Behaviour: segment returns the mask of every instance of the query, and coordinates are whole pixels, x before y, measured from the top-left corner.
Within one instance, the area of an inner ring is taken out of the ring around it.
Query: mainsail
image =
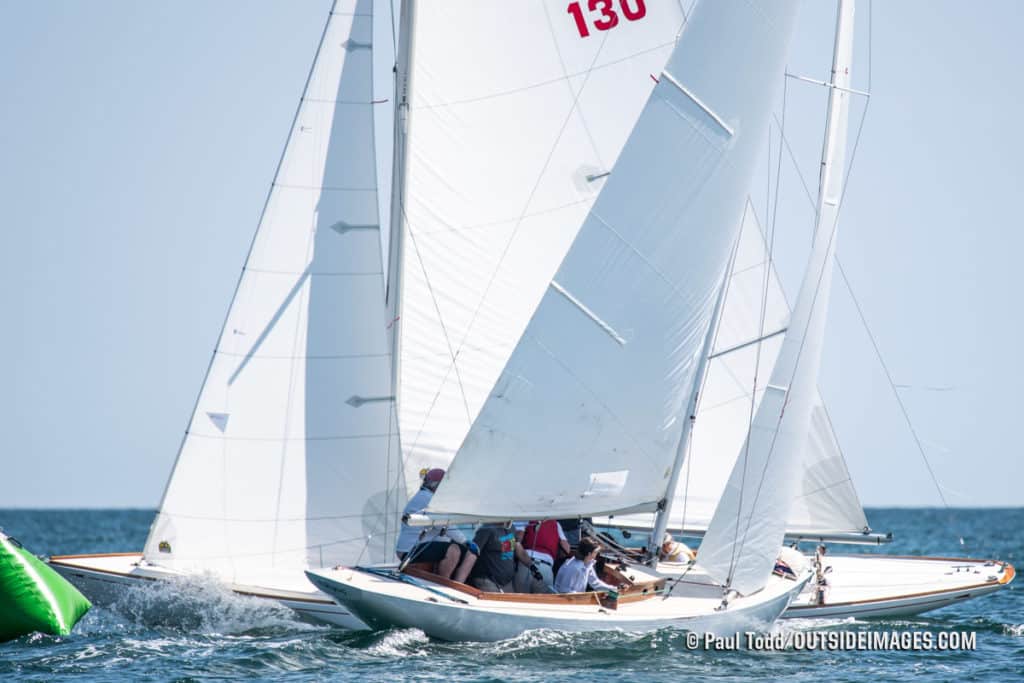
[[[772,98],[781,75],[796,6],[780,2],[756,8],[740,3],[704,3],[694,12],[608,179],[477,418],[428,511],[436,516],[465,515],[481,518],[551,517],[653,509],[664,496],[684,424],[685,411],[698,379],[696,371],[741,222],[743,207],[760,138],[766,128]]]
[[[807,268],[782,346],[734,469],[700,547],[698,561],[711,576],[742,595],[760,588],[771,571],[783,538],[802,463],[818,395],[817,382],[832,277],[840,201],[842,196],[852,48],[853,0],[840,0],[837,22],[835,51],[819,192],[815,238]]]
[[[406,3],[403,32],[409,41],[408,121],[402,204],[403,234],[399,408],[408,487],[417,486],[421,468],[448,465],[472,424],[612,169],[676,41],[684,19],[678,2],[633,0],[602,3],[618,18],[613,28],[602,22],[602,12],[580,10],[582,25],[561,5],[544,0],[519,0],[514,5],[476,0]]]
[[[145,560],[180,570],[208,570],[239,581],[246,571],[329,566],[342,562],[390,560],[400,511],[406,501],[392,389],[392,346],[384,300],[373,120],[372,1],[340,0],[333,7],[247,261],[171,477],[145,547]]]

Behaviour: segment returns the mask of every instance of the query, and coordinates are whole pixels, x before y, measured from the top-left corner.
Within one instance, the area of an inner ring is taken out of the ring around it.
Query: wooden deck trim
[[[103,553],[72,555],[54,555],[49,557],[50,561],[59,561],[64,562],[70,560],[112,557],[143,556],[143,551],[136,552]]]

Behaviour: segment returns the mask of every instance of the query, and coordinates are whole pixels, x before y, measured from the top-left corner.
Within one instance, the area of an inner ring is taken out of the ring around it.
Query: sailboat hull
[[[784,614],[783,618],[871,618],[912,616],[996,592],[1009,584],[1015,576],[1014,566],[1001,562],[954,558],[863,555],[827,556],[825,565],[833,569],[826,575],[830,584],[826,591],[824,604],[818,604],[815,586],[810,585],[796,597]]]
[[[143,563],[141,553],[112,553],[91,555],[55,556],[49,558],[49,565],[74,585],[96,605],[107,606],[116,604],[127,592],[153,582],[187,578],[187,575]],[[272,601],[292,609],[303,621],[354,630],[367,629],[366,625],[350,612],[319,591],[300,575],[268,578],[262,582],[224,583],[225,587],[237,595],[258,600]]]
[[[547,629],[568,632],[609,631],[645,632],[663,628],[674,628],[703,633],[729,634],[741,631],[764,630],[773,623],[810,578],[809,574],[796,581],[772,578],[763,590],[752,596],[734,599],[724,611],[716,609],[721,603],[722,593],[719,587],[700,582],[700,578],[678,584],[667,599],[657,596],[642,601],[622,604],[615,610],[603,608],[595,599],[588,604],[557,604],[554,596],[526,596],[521,602],[504,593],[492,600],[487,593],[471,593],[421,580],[410,583],[357,569],[339,568],[306,572],[311,582],[374,628],[406,627],[420,629],[430,636],[447,641],[497,641],[515,637],[528,630]]]

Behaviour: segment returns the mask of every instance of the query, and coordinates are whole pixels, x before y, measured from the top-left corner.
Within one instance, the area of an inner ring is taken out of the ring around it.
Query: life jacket
[[[547,520],[543,522],[531,521],[526,528],[523,539],[523,545],[524,549],[545,553],[550,556],[553,560],[557,558],[557,553],[559,545],[558,522],[554,520]]]

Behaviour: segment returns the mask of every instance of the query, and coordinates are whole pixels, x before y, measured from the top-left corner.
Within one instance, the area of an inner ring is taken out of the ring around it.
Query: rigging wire
[[[728,276],[723,284],[724,290],[721,295],[723,309],[728,298],[733,278],[732,273],[738,253],[748,210],[756,217],[752,201],[748,195],[741,218],[740,229],[734,244],[727,269]],[[684,531],[689,495],[689,482],[692,469],[692,431],[695,425],[688,425],[684,424],[683,429],[691,429],[690,438],[687,439],[685,456],[686,476],[684,483],[683,507],[680,528],[680,532]],[[700,379],[696,402],[690,419],[695,419],[699,413],[710,371],[709,365]],[[692,560],[687,567],[673,583],[664,590],[663,599],[668,599],[677,584],[683,581],[692,568],[697,564]],[[710,348],[715,349],[722,327],[722,315],[719,313]],[[654,539],[660,548],[660,539]],[[675,495],[675,491],[669,491],[668,495]]]
[[[838,254],[836,260],[836,265],[846,288],[856,308],[860,321],[872,344],[876,357],[884,372],[920,455],[945,509],[952,515],[952,509],[947,502],[927,455],[899,392],[900,385],[896,385],[882,355],[874,334],[869,326],[858,299],[846,274]],[[783,137],[783,143],[797,176],[812,207],[814,202],[806,181],[798,165],[787,138]],[[847,180],[852,170],[852,159],[847,175]],[[867,107],[865,107],[864,117],[866,117]],[[858,130],[858,141],[860,133]]]
[[[911,420],[907,409],[886,363],[883,358],[877,341],[868,324],[862,309],[842,266],[837,259],[836,264],[842,279],[850,295],[861,322],[870,340],[878,361],[883,371],[913,439],[917,449],[935,486],[943,505],[948,512],[952,512],[924,449],[922,442]]]
[[[739,493],[738,510],[731,553],[729,570],[726,582],[726,588],[731,586],[737,558],[742,545],[739,541],[744,493],[749,455],[750,439],[756,412],[756,402],[763,344],[758,344],[756,349],[747,433],[743,448],[743,465]],[[758,337],[764,337],[768,294],[774,249],[781,182],[781,142],[777,160],[774,204],[770,220],[766,214],[769,232],[765,265],[765,272],[762,285],[759,319]],[[784,134],[788,91],[788,82],[783,80],[782,121],[779,126],[780,138]],[[769,168],[769,195],[771,181]],[[769,154],[771,136],[769,134]]]
[[[393,42],[392,43],[394,58],[397,68],[397,57],[398,35],[398,29],[396,21],[395,3],[394,0],[388,0],[392,35]]]
[[[733,271],[742,235],[743,226],[746,222],[748,209],[757,221],[752,202],[748,194],[747,202],[745,203],[740,225],[741,226],[732,250],[727,271],[730,275],[726,279],[722,296],[722,303],[723,309],[727,301],[733,280]],[[684,483],[683,507],[680,528],[681,532],[685,528],[689,495],[689,483],[692,466],[691,456],[693,439],[691,430],[691,438],[687,439],[686,450],[684,462],[687,468]],[[694,417],[699,414],[704,395],[704,391],[710,374],[710,364],[701,378],[693,413]],[[715,349],[722,327],[723,316],[719,315],[717,325],[712,338],[711,349]],[[674,491],[669,493],[674,495]]]
[[[838,222],[845,197],[849,184],[849,179],[860,141],[870,101],[869,97],[862,113],[850,159],[849,170],[846,175],[846,180],[836,206],[836,213],[830,233],[830,243],[826,246],[826,250],[831,249],[831,242],[835,236],[835,226]],[[777,441],[779,428],[789,397],[787,393],[772,439],[754,498],[753,506],[756,505],[763,487],[766,472],[772,458]],[[736,544],[739,540],[738,529],[741,515],[737,516],[737,535],[734,541],[733,552],[727,584],[731,584],[736,554],[741,551],[749,531],[753,515],[748,518],[742,541],[738,550]],[[791,386],[797,371],[806,340],[806,328],[801,337],[794,365],[793,373],[787,385]],[[818,278],[815,288],[811,306],[813,308],[820,291],[825,269],[823,268]],[[780,127],[780,136],[784,136],[785,111],[785,87],[784,90],[782,123]],[[746,462],[749,446],[747,444],[744,455],[743,482],[746,477]],[[771,230],[774,239],[775,223],[777,216],[777,204],[776,211],[772,217]],[[742,513],[742,499],[743,489],[741,485],[740,494],[740,509]],[[776,190],[776,201],[778,197],[779,180],[777,177]],[[751,428],[753,423],[753,417],[751,417]],[[749,428],[748,430],[748,444],[749,444]],[[781,150],[779,157],[781,162]],[[817,204],[815,208],[817,215]]]
[[[862,134],[870,102],[868,98],[860,121],[851,154],[849,168],[836,208],[836,212],[826,251],[831,248],[831,242],[835,237],[835,226],[839,220],[849,186],[849,182]],[[756,505],[762,489],[766,472],[774,454],[781,422],[789,397],[787,393],[772,439],[754,498],[754,505]],[[796,356],[793,372],[786,386],[791,386],[796,374],[804,348],[807,330],[805,329],[802,334]],[[811,306],[813,308],[820,291],[825,269],[823,268],[819,275],[815,288]],[[744,544],[751,525],[753,516],[748,518],[741,545]],[[785,112],[783,110],[783,121]]]

